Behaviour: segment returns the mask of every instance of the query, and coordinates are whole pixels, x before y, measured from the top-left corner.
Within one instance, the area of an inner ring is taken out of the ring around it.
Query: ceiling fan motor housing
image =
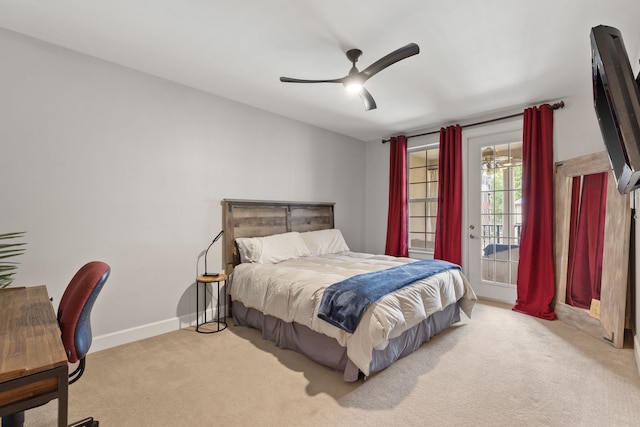
[[[362,51],[358,49],[351,49],[346,52],[347,59],[348,58],[355,66],[355,64],[358,60],[362,54]]]

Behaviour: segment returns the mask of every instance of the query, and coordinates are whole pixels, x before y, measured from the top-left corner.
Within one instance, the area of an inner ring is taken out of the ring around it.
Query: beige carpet
[[[91,414],[105,427],[144,426],[374,426],[385,425],[426,426],[640,426],[640,377],[632,349],[617,350],[559,321],[544,321],[514,312],[505,306],[485,302],[477,305],[472,317],[436,337],[416,352],[364,382],[344,383],[340,373],[325,368],[292,351],[280,349],[261,339],[258,331],[233,326],[220,333],[208,335],[182,330],[88,355],[86,372],[82,379],[70,387],[70,419],[75,420]],[[26,413],[26,427],[55,425],[56,401]]]

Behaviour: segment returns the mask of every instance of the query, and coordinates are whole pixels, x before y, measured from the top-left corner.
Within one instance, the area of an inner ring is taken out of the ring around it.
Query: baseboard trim
[[[636,362],[639,374],[640,374],[640,339],[639,335],[636,334],[634,337],[634,350]]]
[[[195,314],[189,314],[184,316],[176,317],[140,326],[98,336],[93,337],[92,344],[89,353],[100,351],[159,335],[190,327],[194,327],[196,323],[196,319]],[[207,309],[207,319],[210,320],[214,318],[214,313],[213,309]],[[220,310],[227,310],[223,305]],[[202,322],[202,313],[200,313],[201,319]]]

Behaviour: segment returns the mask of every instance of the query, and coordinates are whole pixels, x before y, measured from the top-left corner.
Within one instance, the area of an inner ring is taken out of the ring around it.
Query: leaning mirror
[[[556,163],[555,182],[555,249],[556,293],[554,309],[558,318],[621,349],[624,343],[625,314],[627,306],[628,271],[631,212],[628,195],[619,195],[606,153],[602,152]]]

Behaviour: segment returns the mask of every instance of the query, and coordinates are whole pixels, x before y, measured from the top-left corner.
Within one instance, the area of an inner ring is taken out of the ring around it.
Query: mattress
[[[349,333],[317,317],[324,290],[329,286],[355,275],[381,270],[416,261],[412,259],[360,253],[348,251],[319,256],[304,256],[272,264],[244,263],[235,267],[230,282],[230,293],[232,300],[241,302],[243,306],[288,323],[303,325],[313,331],[334,339],[341,346],[345,348],[349,360],[365,375],[369,375],[374,351],[384,350],[390,341],[423,322],[432,315],[453,304],[459,303],[460,308],[469,318],[476,300],[476,296],[461,271],[457,269],[448,270],[411,284],[379,299],[368,307],[354,333]]]

